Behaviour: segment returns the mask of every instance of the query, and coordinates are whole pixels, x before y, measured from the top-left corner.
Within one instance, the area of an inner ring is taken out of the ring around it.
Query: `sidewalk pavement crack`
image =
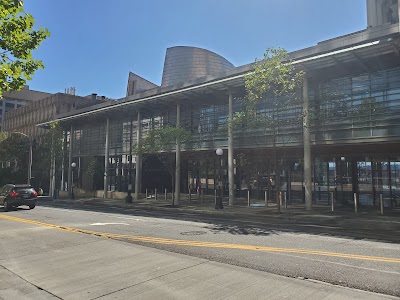
[[[203,264],[211,262],[208,260],[201,262],[193,265],[163,274],[156,277],[145,280],[134,284],[117,290],[98,296],[94,298],[92,298],[92,300],[99,299],[105,296],[106,296],[125,290],[132,287],[140,285],[144,283],[149,282],[156,279],[175,273],[192,268],[196,267]]]
[[[0,267],[4,268],[6,270],[19,278],[24,281],[32,285],[38,289],[44,291],[50,295],[51,295],[57,298],[58,299],[62,299],[62,298],[43,288],[38,286],[35,284],[29,281],[12,271],[3,265],[0,265]]]

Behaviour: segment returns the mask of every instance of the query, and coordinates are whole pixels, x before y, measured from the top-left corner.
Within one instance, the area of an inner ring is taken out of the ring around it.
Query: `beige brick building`
[[[43,99],[32,102],[30,105],[20,107],[11,111],[6,113],[6,117],[3,123],[3,130],[11,132],[16,131],[26,134],[32,138],[35,138],[45,133],[46,129],[36,127],[36,124],[43,123],[56,118],[56,116],[65,113],[70,112],[77,109],[86,107],[106,101],[112,101],[101,97],[99,98],[96,94],[86,97],[77,96],[63,93],[58,93],[49,96]]]

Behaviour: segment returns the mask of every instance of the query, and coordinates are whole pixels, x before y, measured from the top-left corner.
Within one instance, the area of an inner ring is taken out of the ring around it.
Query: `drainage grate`
[[[181,235],[202,235],[207,233],[204,231],[189,231],[187,232],[181,232]]]

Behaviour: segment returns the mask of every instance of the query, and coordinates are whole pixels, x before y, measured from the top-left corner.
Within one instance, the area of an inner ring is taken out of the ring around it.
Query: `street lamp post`
[[[75,199],[74,190],[74,170],[76,166],[76,163],[74,162],[72,163],[71,164],[72,170],[71,174],[72,172],[71,176],[72,174],[71,187],[71,199]]]
[[[343,186],[345,174],[344,175],[345,171],[345,164],[346,159],[343,155],[340,159],[341,161],[341,174],[340,178],[341,192],[342,203],[344,203],[344,191]]]
[[[223,196],[222,179],[221,168],[223,161],[222,157],[223,153],[223,151],[221,148],[217,148],[219,149],[216,149],[216,155],[221,158],[219,159],[218,174],[218,185],[219,191],[216,203],[215,204],[215,209],[223,209],[223,202],[222,200]]]

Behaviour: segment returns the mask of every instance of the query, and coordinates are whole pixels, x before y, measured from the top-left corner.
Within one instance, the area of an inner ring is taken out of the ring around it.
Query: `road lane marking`
[[[130,226],[129,225],[128,223],[93,223],[89,225],[94,226],[98,226],[113,225],[126,225]]]
[[[88,234],[100,237],[114,239],[123,239],[140,242],[158,244],[184,246],[201,247],[214,248],[259,251],[266,252],[289,253],[333,257],[360,260],[393,263],[400,263],[400,258],[372,256],[353,254],[330,252],[313,250],[290,248],[282,248],[263,246],[236,244],[221,243],[201,241],[171,239],[146,236],[140,236],[99,232],[63,226],[15,217],[8,215],[0,215],[0,218],[20,222],[57,229],[69,232]]]

